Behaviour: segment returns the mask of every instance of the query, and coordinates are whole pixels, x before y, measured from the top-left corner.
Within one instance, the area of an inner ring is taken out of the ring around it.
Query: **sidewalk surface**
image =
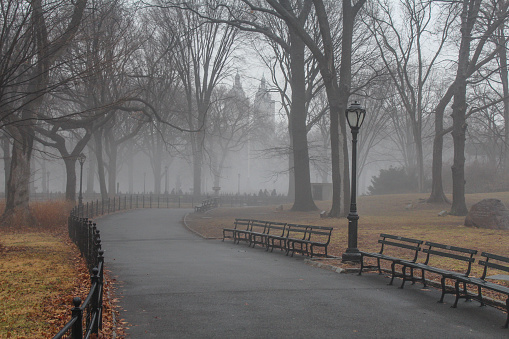
[[[409,285],[403,289],[387,285],[389,279],[374,273],[362,274],[340,274],[306,265],[301,256],[288,257],[280,252],[268,253],[261,248],[250,248],[244,244],[236,245],[231,241],[205,240],[186,229],[180,220],[191,210],[144,209],[107,216],[97,220],[105,253],[106,269],[110,270],[120,283],[117,292],[121,298],[121,317],[131,324],[127,333],[129,338],[509,338],[509,330],[501,328],[505,320],[505,313],[491,307],[480,307],[478,302],[460,302],[458,309],[450,309],[454,296],[447,295],[445,304],[436,303],[441,294],[435,289],[421,289],[422,285]]]

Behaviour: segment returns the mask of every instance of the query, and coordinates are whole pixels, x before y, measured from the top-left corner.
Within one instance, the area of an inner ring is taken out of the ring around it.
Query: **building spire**
[[[240,75],[237,69],[237,73],[235,77],[235,87],[238,88],[242,88],[242,86],[240,80]]]

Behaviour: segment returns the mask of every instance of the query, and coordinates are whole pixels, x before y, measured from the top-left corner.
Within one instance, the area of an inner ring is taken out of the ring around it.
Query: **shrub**
[[[391,166],[389,169],[381,169],[379,175],[372,177],[371,184],[368,188],[369,195],[395,194],[398,193],[407,193],[416,192],[418,188],[417,185],[417,180],[415,174],[408,174],[406,170],[402,167],[396,168]]]
[[[31,203],[31,209],[37,220],[38,224],[41,228],[48,229],[52,229],[59,226],[67,224],[67,219],[74,204],[70,202],[63,200],[55,200],[53,201],[37,202]]]

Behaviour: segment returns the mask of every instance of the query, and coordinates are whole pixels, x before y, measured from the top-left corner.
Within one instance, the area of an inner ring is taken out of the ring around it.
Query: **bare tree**
[[[211,22],[202,18],[193,11],[184,10],[177,7],[172,7],[171,2],[160,1],[158,10],[159,16],[157,23],[161,32],[166,32],[165,34],[177,36],[173,57],[183,88],[187,102],[186,113],[186,122],[189,130],[196,131],[189,134],[189,142],[191,146],[193,170],[193,193],[196,197],[201,195],[202,176],[202,169],[204,157],[204,141],[206,133],[207,117],[210,109],[211,99],[213,91],[228,74],[236,45],[237,29],[231,26]],[[192,8],[203,7],[207,12],[207,17],[218,18],[228,18],[228,11],[224,9],[213,10],[199,4],[188,5]]]
[[[64,3],[46,3],[40,0],[34,0],[27,4],[16,1],[7,1],[7,6],[3,6],[2,25],[6,39],[1,39],[2,61],[2,84],[6,84],[0,101],[3,107],[1,121],[8,126],[9,133],[13,139],[12,159],[9,179],[7,185],[8,194],[3,219],[3,223],[9,223],[14,215],[19,213],[23,223],[30,224],[35,221],[29,209],[29,189],[32,153],[34,142],[34,120],[45,95],[50,89],[50,74],[58,57],[64,53],[78,30],[87,1],[79,0],[72,4]]]
[[[371,32],[377,43],[381,58],[401,100],[402,106],[408,118],[415,156],[419,191],[424,192],[424,181],[425,177],[424,168],[423,138],[422,136],[424,115],[426,110],[429,83],[432,78],[432,71],[437,63],[449,36],[449,31],[455,17],[449,8],[433,2],[423,2],[419,0],[404,0],[399,3],[403,13],[396,15],[393,7],[393,3],[388,1],[379,1],[370,14],[371,20],[365,24],[367,29]],[[433,47],[422,42],[429,41],[437,37]],[[405,20],[397,20],[398,15],[402,16]],[[436,11],[440,8],[446,10]]]

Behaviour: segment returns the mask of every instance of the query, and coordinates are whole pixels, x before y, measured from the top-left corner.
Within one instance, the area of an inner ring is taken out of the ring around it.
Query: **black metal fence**
[[[55,335],[53,339],[68,338],[77,339],[90,338],[92,334],[97,334],[102,327],[103,284],[104,280],[103,271],[104,259],[101,247],[100,233],[95,224],[87,218],[81,218],[76,215],[77,209],[74,209],[68,220],[69,236],[78,247],[82,255],[85,259],[91,276],[91,287],[87,297],[83,302],[78,296],[73,299],[73,307],[71,310],[71,320]]]
[[[77,207],[76,215],[81,217],[90,218],[123,210],[142,208],[192,208],[208,200],[213,200],[218,203],[214,206],[250,206],[273,205],[288,203],[290,202],[286,196],[267,196],[245,195],[223,195],[211,197],[205,196],[197,198],[190,195],[182,195],[164,194],[156,195],[150,194],[148,195],[133,195],[115,196],[110,198],[99,200],[100,199],[84,201],[83,205]]]

